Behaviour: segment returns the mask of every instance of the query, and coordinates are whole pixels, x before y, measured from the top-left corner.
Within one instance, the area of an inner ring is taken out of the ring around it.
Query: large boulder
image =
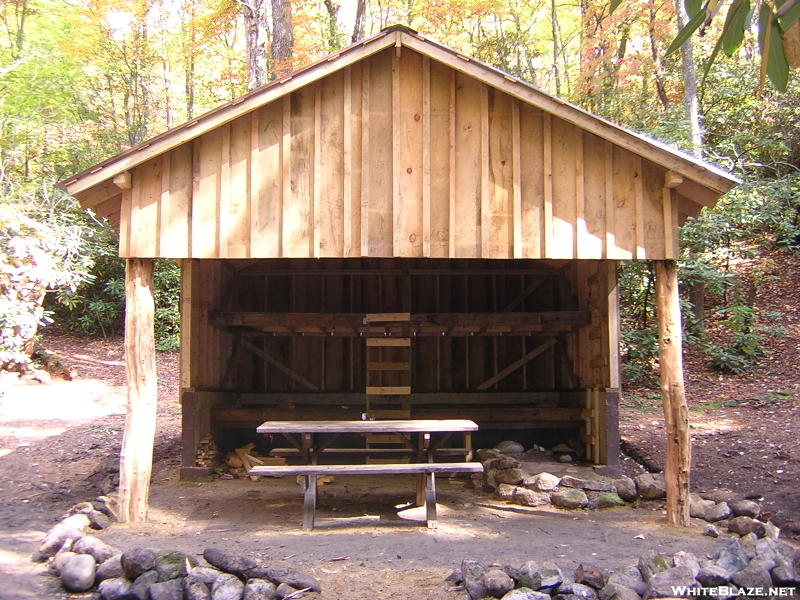
[[[528,588],[522,587],[513,590],[504,595],[501,600],[552,600],[550,595]]]
[[[612,583],[620,585],[634,590],[639,596],[643,595],[646,590],[647,585],[643,578],[639,568],[636,566],[631,565],[618,568],[611,573],[607,579],[607,584]]]
[[[726,502],[717,502],[714,506],[709,508],[706,512],[704,519],[709,522],[713,523],[727,519],[733,514],[729,506]]]
[[[609,583],[599,591],[598,595],[600,600],[641,600],[640,595],[633,589],[617,583]]]
[[[89,523],[88,518],[84,515],[74,515],[78,517],[82,517],[85,522],[82,526],[74,521],[72,517],[65,521],[57,524],[47,532],[38,549],[39,554],[45,558],[53,557],[64,545],[69,540],[75,542],[81,538]]]
[[[96,581],[104,581],[104,580],[124,577],[124,571],[121,564],[121,560],[122,554],[120,553],[113,556],[98,566],[96,570]]]
[[[171,579],[166,581],[153,583],[149,588],[149,596],[150,600],[183,600],[183,594],[182,583],[180,579]]]
[[[561,585],[564,581],[564,575],[560,568],[552,562],[546,561],[541,564],[540,570],[541,582],[539,587],[541,590],[545,590],[555,588]]]
[[[663,499],[666,495],[666,489],[663,474],[659,474],[643,473],[635,478],[638,494],[641,498],[650,500]]]
[[[578,478],[569,475],[562,477],[560,486],[564,487],[577,488],[592,491],[609,492],[613,490],[613,485],[611,481],[606,479],[590,479]]]
[[[91,536],[85,536],[75,541],[72,549],[77,553],[88,554],[92,556],[98,564],[101,564],[113,556],[119,554],[119,550],[107,544],[98,538]]]
[[[731,577],[731,573],[719,565],[713,564],[709,564],[702,567],[696,576],[696,578],[703,587],[715,587],[724,586],[730,582]]]
[[[574,582],[565,582],[556,588],[556,593],[554,597],[565,600],[597,600],[598,596],[597,591],[592,587],[582,584]]]
[[[205,583],[194,577],[191,574],[183,579],[182,583],[184,600],[212,600],[212,597],[210,589]]]
[[[730,508],[736,516],[744,516],[756,519],[760,514],[761,508],[760,504],[752,500],[742,499],[730,503]]]
[[[708,512],[713,509],[716,504],[713,500],[707,500],[692,492],[689,497],[689,502],[690,516],[693,518],[698,518],[707,521]]]
[[[95,576],[96,562],[94,558],[87,554],[76,554],[67,561],[61,572],[61,579],[63,587],[67,590],[73,592],[84,592],[90,589],[95,583]]]
[[[508,469],[498,470],[495,476],[498,483],[503,484],[517,485],[523,482],[527,475],[521,468],[510,468]]]
[[[626,502],[615,492],[607,492],[589,500],[587,507],[591,509],[601,509],[614,507],[625,506]]]
[[[149,592],[150,586],[158,582],[158,573],[154,570],[150,570],[138,576],[130,588],[130,599],[125,600],[149,600]]]
[[[673,555],[673,562],[675,567],[683,566],[688,568],[692,573],[693,577],[696,577],[699,572],[701,567],[697,558],[694,554],[680,550]]]
[[[738,571],[731,576],[731,581],[741,588],[768,588],[772,586],[773,582],[769,571],[761,565],[754,559],[748,566],[743,569]]]
[[[98,586],[97,590],[102,600],[122,600],[130,598],[129,593],[131,586],[131,582],[127,579],[123,577],[111,578],[101,581]],[[189,598],[186,600],[209,600],[211,599],[195,599]]]
[[[197,559],[193,556],[185,554],[181,552],[172,551],[170,552],[159,553],[156,559],[154,567],[159,574],[159,581],[165,581],[184,577],[188,574],[187,565],[189,570],[198,564]]]
[[[321,592],[322,588],[320,582],[314,577],[304,572],[294,568],[288,567],[281,567],[267,566],[249,570],[246,574],[246,577],[267,579],[278,585],[284,583],[296,589],[304,589],[309,588],[314,592]]]

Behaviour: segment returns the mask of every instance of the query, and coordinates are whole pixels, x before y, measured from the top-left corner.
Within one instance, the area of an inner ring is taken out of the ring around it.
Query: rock
[[[598,595],[600,600],[641,600],[639,594],[633,589],[617,583],[609,583],[599,591]]]
[[[635,481],[627,477],[615,479],[612,483],[613,488],[620,497],[627,502],[631,502],[637,499],[638,495]]]
[[[800,583],[800,577],[792,564],[783,563],[775,567],[770,573],[773,583],[777,586],[791,586]]]
[[[203,556],[206,561],[213,566],[222,571],[240,576],[246,576],[246,572],[259,566],[257,562],[247,557],[230,554],[216,548],[208,548],[203,551]]]
[[[722,534],[717,527],[711,524],[707,524],[704,528],[702,535],[709,537],[718,538]]]
[[[511,591],[503,596],[501,600],[550,600],[551,597],[547,594],[539,592],[529,588],[521,587]]]
[[[503,454],[494,449],[479,449],[475,451],[475,456],[478,461],[482,463],[490,459],[496,458],[500,458]]]
[[[577,583],[590,586],[598,591],[605,586],[605,582],[604,577],[600,570],[597,566],[584,563],[580,563],[574,574],[575,582]]]
[[[67,525],[62,522],[50,529],[41,543],[38,549],[39,554],[46,558],[54,556],[63,546],[65,542],[69,540],[76,541],[83,536],[83,530]],[[86,515],[79,515],[85,517]]]
[[[520,461],[512,457],[506,456],[503,455],[497,458],[492,458],[484,461],[483,465],[485,471],[492,470],[498,470],[515,469],[520,467]]]
[[[484,578],[484,583],[487,595],[496,598],[500,598],[513,589],[514,589],[514,580],[501,570],[497,569],[489,569]]]
[[[141,548],[133,548],[122,553],[121,558],[121,565],[126,578],[132,581],[136,579],[142,574],[154,568],[157,555],[153,550]]]
[[[276,597],[281,599],[292,595],[298,591],[292,587],[284,583],[282,583],[276,587]]]
[[[563,508],[572,509],[584,508],[588,502],[588,498],[583,490],[577,489],[567,489],[565,490],[558,490],[552,493],[550,497],[550,500],[553,505]]]
[[[469,596],[473,600],[478,600],[486,596],[486,587],[485,582],[486,568],[476,561],[466,559],[462,561],[461,568],[463,585]]]
[[[662,474],[643,473],[635,478],[638,495],[644,499],[652,500],[657,499],[663,499],[666,495],[666,489],[663,476]]]
[[[561,478],[561,487],[579,488],[585,490],[605,492],[610,492],[613,488],[612,482],[610,480],[602,479],[584,479],[573,477],[568,475]]]
[[[187,561],[190,569],[197,566],[198,562],[195,557],[179,552],[174,551],[161,553],[157,556],[154,567],[159,574],[159,581],[165,581],[184,577],[188,574],[187,569]]]
[[[508,565],[503,565],[500,569],[514,581],[516,587],[519,583],[522,576],[520,570],[512,566]]]
[[[774,559],[763,556],[755,556],[749,563],[748,567],[760,567],[767,571],[770,571],[777,566],[777,562]]]
[[[669,570],[672,566],[666,557],[654,550],[647,550],[640,558],[638,564],[640,573],[644,582],[648,583],[655,574]]]
[[[705,500],[695,493],[691,493],[689,497],[690,505],[690,516],[693,518],[698,518],[704,520],[708,520],[706,517],[708,513],[716,504],[713,500]]]
[[[150,570],[138,576],[133,582],[129,593],[131,597],[131,600],[149,600],[149,589],[151,585],[158,582],[158,573],[154,570]]]
[[[211,596],[212,600],[241,600],[244,590],[244,584],[237,576],[230,573],[222,573],[217,579],[211,589]]]
[[[172,579],[166,581],[154,583],[149,588],[150,600],[183,600],[183,592],[181,579]]]
[[[571,447],[569,445],[561,443],[550,449],[555,453],[569,453],[573,451]]]
[[[645,593],[647,586],[643,579],[640,571],[637,566],[630,565],[616,569],[607,577],[607,584],[614,583],[632,589],[640,596]]]
[[[719,502],[707,510],[704,519],[709,522],[717,522],[729,518],[732,513],[729,506],[726,502]]]
[[[277,598],[276,587],[274,583],[261,579],[249,579],[246,583],[242,600],[272,600]]]
[[[758,537],[763,537],[764,533],[764,528],[761,522],[745,516],[739,516],[730,520],[728,524],[728,532],[743,536],[749,533],[753,533]]]
[[[90,589],[95,583],[95,574],[96,562],[94,558],[87,554],[74,554],[64,565],[61,571],[61,579],[63,587],[67,590],[73,592],[84,592]]]
[[[784,542],[767,538],[762,538],[757,541],[756,546],[756,555],[772,557],[777,564],[787,564],[792,565],[794,562],[795,549]]]
[[[717,553],[714,563],[725,569],[732,574],[744,569],[749,564],[749,559],[744,551],[738,538],[730,537],[723,545]]]
[[[492,469],[488,470],[485,470],[483,474],[482,487],[483,491],[490,493],[494,493],[499,485],[497,481],[496,476],[498,472],[496,469]]]
[[[676,567],[683,566],[688,568],[692,572],[692,576],[696,577],[700,570],[700,565],[696,556],[690,552],[680,551],[673,554],[673,562]]]
[[[757,536],[751,532],[743,535],[740,541],[743,550],[750,560],[757,555],[756,547],[758,540]]]
[[[702,567],[695,577],[700,584],[704,587],[716,587],[723,586],[730,582],[731,575],[726,569],[714,564],[710,564]]]
[[[651,598],[666,598],[685,594],[676,594],[673,588],[680,587],[691,589],[701,586],[695,579],[690,569],[684,566],[680,566],[653,574],[648,582],[648,586],[643,598],[647,600]]]
[[[218,577],[223,573],[219,570],[207,567],[194,567],[189,571],[188,576],[200,581],[204,583],[210,589]]]
[[[111,578],[101,581],[98,586],[97,590],[100,596],[104,600],[121,600],[128,596],[131,587],[131,583],[128,579],[119,577],[121,578]],[[200,600],[202,599],[189,598],[186,600]]]
[[[124,573],[121,562],[122,553],[119,553],[108,559],[98,566],[96,570],[96,580],[99,581],[116,578],[120,578],[124,577]]]
[[[768,570],[757,564],[750,564],[732,575],[731,581],[740,587],[745,588],[758,588],[756,587],[769,588],[772,584],[772,579]]]
[[[626,505],[625,501],[615,492],[608,492],[590,500],[587,507],[591,509],[600,509]]]
[[[494,450],[495,450],[503,454],[510,454],[523,453],[524,449],[523,445],[515,441],[508,440],[510,441],[504,441],[494,446]]]
[[[515,488],[516,492],[514,498],[515,502],[521,505],[535,507],[550,504],[550,495],[546,493],[536,491],[531,489],[521,488]]]
[[[519,570],[520,574],[519,587],[527,587],[536,590],[540,588],[542,584],[542,578],[539,564],[535,561],[530,560],[522,565]]]
[[[561,585],[565,579],[560,568],[552,562],[546,560],[541,566],[540,570],[541,582],[539,587],[540,589],[551,588],[555,588]]]
[[[51,567],[57,576],[60,576],[67,562],[73,557],[77,555],[77,553],[70,550],[62,550],[57,553],[53,558],[51,565]]]
[[[210,589],[206,584],[190,575],[185,578],[182,581],[184,600],[212,600]]]
[[[523,470],[519,468],[511,468],[509,469],[498,470],[495,476],[498,483],[502,484],[504,483],[514,485],[520,484],[527,476]]]
[[[87,514],[90,522],[89,525],[91,529],[96,530],[102,530],[106,529],[110,526],[111,522],[108,516],[98,511],[93,511]]]
[[[730,503],[730,508],[736,516],[743,516],[750,517],[754,519],[758,517],[762,507],[756,502],[751,500],[741,499]]]
[[[110,558],[120,553],[119,550],[107,544],[98,538],[91,536],[86,536],[76,540],[73,546],[73,550],[78,553],[87,554],[91,555],[95,560],[97,564],[102,564]]]
[[[563,596],[569,597],[573,600],[597,600],[598,596],[596,591],[590,586],[575,582],[565,582],[556,588],[556,597]]]
[[[776,540],[779,538],[780,533],[780,529],[771,522],[764,523],[765,533],[765,537]]]
[[[506,501],[510,502],[514,500],[514,497],[517,490],[516,486],[505,483],[500,483],[494,493],[500,498]]]
[[[547,472],[542,472],[526,479],[523,483],[525,487],[541,492],[549,492],[555,490],[560,483],[560,478]]]
[[[569,463],[573,462],[573,459],[571,455],[567,454],[560,454],[557,459],[559,463]]]
[[[264,568],[250,570],[246,577],[267,579],[277,584],[285,583],[290,586],[296,589],[302,589],[309,588],[315,592],[321,592],[322,590],[320,582],[312,576],[302,571],[289,567],[268,567]]]

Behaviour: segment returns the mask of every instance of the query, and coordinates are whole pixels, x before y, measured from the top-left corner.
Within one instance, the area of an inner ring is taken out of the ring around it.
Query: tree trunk
[[[354,43],[364,38],[365,32],[365,18],[366,0],[357,0],[355,19],[352,37],[351,38],[351,43]]]
[[[287,74],[292,70],[291,57],[292,59],[294,45],[292,11],[290,0],[272,0],[273,35],[271,52],[272,56],[272,78],[275,79]]]
[[[657,303],[659,324],[659,359],[663,404],[667,437],[667,455],[665,473],[667,496],[667,521],[673,525],[690,526],[689,501],[689,488],[691,453],[691,442],[689,432],[688,407],[685,395],[682,361],[682,341],[680,308],[676,260],[660,260],[655,262]]]
[[[267,49],[267,42],[269,25],[266,0],[250,0],[242,4],[242,13],[244,17],[246,44],[247,76],[248,91],[266,85],[268,72]]]
[[[693,55],[693,46],[691,37],[681,46],[682,65],[684,84],[684,110],[685,118],[690,128],[691,143],[694,156],[698,158],[702,158],[702,138],[700,126],[699,105],[697,90],[697,73]],[[675,5],[679,31],[687,24],[688,20],[682,0],[675,0]]]
[[[154,298],[153,259],[141,259],[133,258],[126,261],[126,278],[125,357],[128,394],[126,423],[120,456],[120,485],[119,489],[120,509],[119,518],[121,522],[146,522],[157,412],[157,388],[154,334]]]

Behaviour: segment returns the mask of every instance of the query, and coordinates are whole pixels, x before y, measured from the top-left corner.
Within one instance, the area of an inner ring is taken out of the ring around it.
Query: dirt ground
[[[518,566],[526,560],[553,560],[569,572],[581,561],[592,561],[602,568],[633,564],[645,550],[713,552],[720,542],[701,536],[701,523],[687,530],[666,527],[660,506],[570,512],[510,506],[470,489],[463,480],[439,480],[439,529],[430,532],[419,524],[419,509],[395,509],[413,498],[414,480],[397,476],[376,481],[342,477],[321,489],[318,510],[319,526],[313,533],[300,532],[301,498],[297,484],[287,478],[257,481],[219,480],[207,484],[178,481],[180,408],[177,402],[177,355],[167,353],[158,356],[160,397],[150,520],[146,525],[114,525],[100,537],[122,549],[137,545],[199,554],[210,545],[307,570],[323,581],[323,599],[362,597],[403,600],[462,598],[462,594],[449,590],[443,578],[465,558]],[[125,391],[121,340],[89,340],[56,330],[46,333],[41,346],[68,364],[77,376],[70,382],[56,377],[47,385],[2,375],[0,385],[0,599],[66,598],[42,565],[32,563],[29,558],[57,517],[72,505],[98,496],[109,461],[118,455],[124,425]],[[772,310],[780,310],[788,336],[771,341],[772,354],[755,377],[722,376],[707,369],[700,356],[690,351],[685,358],[694,445],[692,488],[708,497],[763,497],[763,508],[795,544],[800,537],[800,434],[800,318],[797,314],[799,282],[796,268],[778,263],[775,268],[793,276],[767,283],[758,295]],[[663,423],[658,390],[641,388],[624,391],[621,421],[624,472],[632,474],[664,466]]]

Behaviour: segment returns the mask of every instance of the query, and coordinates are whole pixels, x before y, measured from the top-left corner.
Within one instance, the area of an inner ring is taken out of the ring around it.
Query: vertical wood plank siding
[[[663,193],[664,168],[460,72],[405,47],[399,58],[392,47],[253,111],[132,169],[132,189],[122,194],[120,253],[123,257],[208,258],[411,257],[451,258],[658,259],[674,257],[676,241],[670,228],[682,212],[681,196]]]

